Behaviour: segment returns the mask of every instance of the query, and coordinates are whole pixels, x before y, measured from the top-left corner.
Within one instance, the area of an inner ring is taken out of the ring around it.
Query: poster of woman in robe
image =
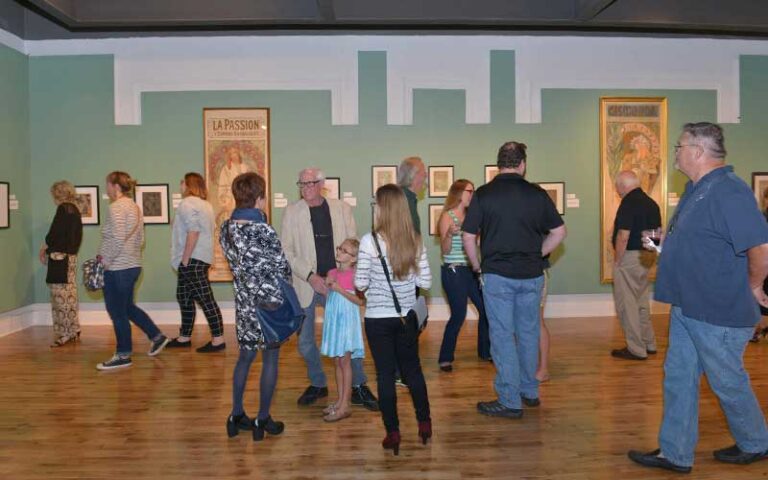
[[[214,258],[209,275],[211,281],[231,281],[232,277],[226,260],[220,247],[218,236],[221,223],[230,217],[235,205],[231,190],[232,181],[241,173],[255,172],[264,177],[266,184],[267,209],[269,209],[270,183],[269,108],[206,108],[203,113],[204,129],[204,143],[205,175],[208,191],[208,199],[213,206],[216,225],[214,233]]]
[[[667,104],[665,98],[613,98],[605,97],[600,99],[600,125],[601,219],[600,254],[600,275],[601,283],[609,283],[613,281],[614,250],[612,243],[612,234],[615,217],[621,199],[616,191],[615,182],[616,174],[629,169],[639,177],[641,189],[658,204],[661,210],[663,225],[666,217],[667,153]],[[651,272],[651,278],[655,278],[655,265]]]

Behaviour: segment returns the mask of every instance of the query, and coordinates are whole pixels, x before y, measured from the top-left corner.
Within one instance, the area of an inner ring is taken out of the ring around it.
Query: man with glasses
[[[698,435],[698,411],[700,379],[703,372],[726,417],[735,445],[712,452],[716,459],[727,463],[746,464],[768,458],[768,428],[743,365],[743,353],[760,316],[758,305],[768,306],[768,298],[761,288],[768,271],[768,226],[759,211],[751,189],[725,163],[726,153],[722,128],[715,124],[703,122],[686,124],[675,148],[675,166],[690,179],[663,237],[655,293],[655,300],[671,304],[668,350],[664,366],[664,402],[663,417],[658,439],[660,448],[647,453],[632,450],[628,454],[630,459],[642,465],[686,473],[691,472]]]
[[[346,202],[334,199],[327,199],[322,196],[325,176],[318,168],[306,168],[300,172],[297,184],[302,198],[286,208],[282,219],[281,236],[282,245],[293,272],[293,284],[305,314],[305,321],[299,335],[298,348],[307,366],[310,384],[298,400],[298,405],[311,405],[320,398],[328,396],[327,379],[323,370],[315,335],[315,310],[318,305],[324,305],[328,290],[325,284],[325,277],[328,271],[336,267],[335,250],[346,238],[357,238],[356,227],[351,208]],[[362,359],[352,359],[353,381],[352,405],[361,405],[372,411],[378,411],[378,402],[366,384],[367,378],[363,370]]]

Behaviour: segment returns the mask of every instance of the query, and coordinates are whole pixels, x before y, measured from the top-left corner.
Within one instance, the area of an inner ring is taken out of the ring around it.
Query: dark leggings
[[[269,417],[270,406],[277,382],[279,353],[279,348],[262,350],[262,367],[260,381],[260,399],[259,410],[257,418],[263,420]],[[257,350],[250,350],[240,349],[238,360],[235,367],[233,377],[233,402],[232,415],[237,416],[244,413],[243,402],[243,397],[250,368],[257,355]]]
[[[418,338],[415,331],[409,332],[402,324],[400,318],[365,318],[365,327],[368,344],[371,351],[376,369],[379,401],[383,421],[387,432],[399,430],[399,422],[397,410],[397,396],[395,386],[395,371],[398,365],[405,381],[409,388],[416,415],[417,421],[425,421],[430,420],[430,411],[427,388],[420,363],[418,351]]]

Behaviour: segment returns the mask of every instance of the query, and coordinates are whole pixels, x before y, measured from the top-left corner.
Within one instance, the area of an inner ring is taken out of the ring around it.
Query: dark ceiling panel
[[[14,2],[5,1],[0,3],[0,28],[17,36],[23,38],[24,36],[24,9],[19,5]]]
[[[0,6],[26,6],[23,39],[99,37],[136,35],[309,34],[399,34],[490,34],[671,35],[747,37],[768,38],[768,0],[353,0],[0,0]],[[0,7],[0,21],[18,33],[18,18],[14,27],[11,14],[4,14]]]

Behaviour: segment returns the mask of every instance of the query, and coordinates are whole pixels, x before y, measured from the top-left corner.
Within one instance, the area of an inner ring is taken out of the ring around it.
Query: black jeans
[[[479,315],[477,343],[477,353],[480,358],[487,359],[491,357],[488,320],[485,311],[482,294],[477,276],[466,266],[456,266],[452,269],[442,265],[441,270],[442,283],[450,309],[450,317],[446,325],[440,351],[438,363],[453,362],[455,349],[459,332],[466,318],[467,310],[467,298],[471,299],[478,311]]]
[[[415,331],[407,330],[398,316],[393,318],[365,318],[365,329],[369,347],[373,358],[376,369],[379,404],[382,414],[382,418],[387,432],[399,430],[399,423],[397,411],[397,399],[395,383],[395,371],[399,364],[402,376],[409,388],[418,421],[425,421],[430,420],[430,410],[427,389],[420,362],[418,351],[418,338]]]

